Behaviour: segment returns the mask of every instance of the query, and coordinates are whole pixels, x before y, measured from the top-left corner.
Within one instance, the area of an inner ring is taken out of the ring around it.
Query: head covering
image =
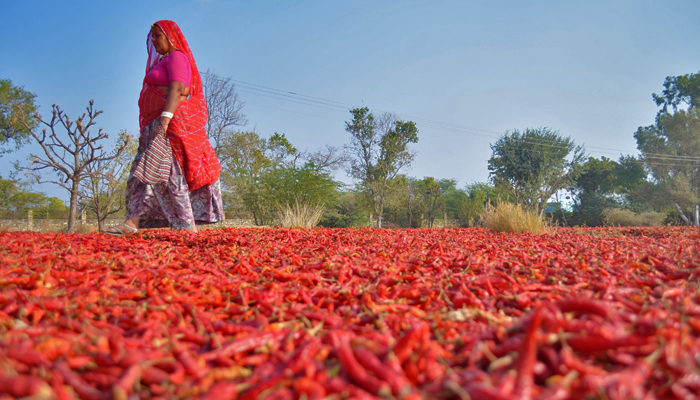
[[[194,95],[202,92],[202,84],[201,77],[198,71],[194,57],[190,48],[178,25],[174,22],[169,20],[160,20],[153,24],[162,30],[171,45],[176,49],[184,53],[187,57],[190,63],[192,70],[192,79],[190,87],[190,94]],[[159,61],[160,55],[156,50],[152,42],[152,29],[147,36],[147,46],[148,58],[146,66],[146,73]]]
[[[202,86],[202,81],[191,50],[183,34],[175,22],[167,20],[160,20],[153,25],[161,29],[172,46],[186,55],[190,63],[192,74],[189,97],[180,102],[168,126],[167,134],[173,153],[182,170],[191,192],[207,184],[212,184],[218,180],[221,167],[207,136],[206,127],[208,112]],[[165,106],[167,94],[157,87],[147,83],[144,76],[143,86],[139,99],[139,120],[141,130],[159,117]],[[147,37],[147,46],[148,58],[146,66],[146,74],[158,62],[160,56],[156,51],[151,39],[153,30],[149,30]]]

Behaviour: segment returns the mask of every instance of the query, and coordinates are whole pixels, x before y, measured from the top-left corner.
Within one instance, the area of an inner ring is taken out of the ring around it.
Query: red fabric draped
[[[190,88],[190,95],[186,100],[181,101],[168,126],[167,135],[173,150],[174,155],[183,170],[190,191],[215,182],[219,179],[221,167],[217,157],[210,143],[205,129],[208,112],[204,96],[201,79],[192,53],[187,42],[179,28],[173,21],[162,20],[155,23],[164,33],[175,49],[183,52],[189,60],[192,70],[192,78]],[[147,84],[144,76],[143,85],[139,99],[139,121],[141,130],[159,116],[164,109],[167,98],[167,93],[155,86]],[[146,67],[146,73],[158,62],[159,57],[151,41],[151,35],[150,30],[147,39],[147,50],[149,55]]]

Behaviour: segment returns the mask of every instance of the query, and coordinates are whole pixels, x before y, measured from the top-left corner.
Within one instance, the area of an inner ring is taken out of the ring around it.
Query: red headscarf
[[[162,30],[172,46],[186,55],[191,65],[192,73],[189,97],[180,103],[173,117],[168,126],[167,136],[170,142],[176,159],[182,168],[190,191],[197,189],[205,185],[214,183],[218,180],[221,167],[205,130],[208,112],[203,91],[201,78],[192,53],[184,36],[174,21],[162,20],[154,24]],[[164,109],[167,98],[167,94],[157,87],[146,83],[145,77],[139,100],[139,107],[140,113],[139,120],[141,130],[159,116]],[[146,67],[146,74],[159,60],[159,56],[154,47],[151,40],[151,30],[147,37],[148,60]]]

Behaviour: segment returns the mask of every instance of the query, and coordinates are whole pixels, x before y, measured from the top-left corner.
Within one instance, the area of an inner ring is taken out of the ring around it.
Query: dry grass
[[[96,232],[98,231],[98,226],[95,222],[95,224],[88,224],[76,223],[75,227],[74,228],[74,233],[79,233],[84,234]],[[106,228],[110,225],[105,225]]]
[[[664,224],[665,215],[661,213],[653,212],[635,213],[629,210],[612,208],[609,208],[602,211],[603,219],[606,225],[611,226],[660,226]]]
[[[486,207],[481,217],[482,223],[485,227],[489,228],[497,232],[503,232],[522,233],[527,232],[535,234],[539,234],[543,233],[547,230],[548,226],[547,222],[537,213],[526,209],[521,205],[504,202],[498,202],[495,206],[489,205]]]
[[[280,207],[279,216],[280,225],[286,227],[296,227],[311,228],[316,226],[322,217],[325,209],[324,205],[320,204],[307,204],[295,199],[294,204],[286,204]]]

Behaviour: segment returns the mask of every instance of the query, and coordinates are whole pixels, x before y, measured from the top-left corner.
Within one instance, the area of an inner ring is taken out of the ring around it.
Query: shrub
[[[280,225],[286,227],[298,227],[311,228],[317,225],[323,215],[325,208],[323,204],[310,204],[302,202],[298,199],[294,199],[294,204],[287,203],[283,206],[279,207],[279,216]]]
[[[649,211],[640,213],[636,213],[630,210],[617,208],[608,208],[603,210],[602,214],[604,223],[609,226],[662,226],[665,218],[665,214]]]
[[[494,206],[488,205],[481,216],[482,225],[497,232],[508,232],[519,233],[528,232],[536,234],[544,233],[547,227],[547,224],[543,217],[534,211],[526,210],[522,205],[505,202],[499,202]]]

